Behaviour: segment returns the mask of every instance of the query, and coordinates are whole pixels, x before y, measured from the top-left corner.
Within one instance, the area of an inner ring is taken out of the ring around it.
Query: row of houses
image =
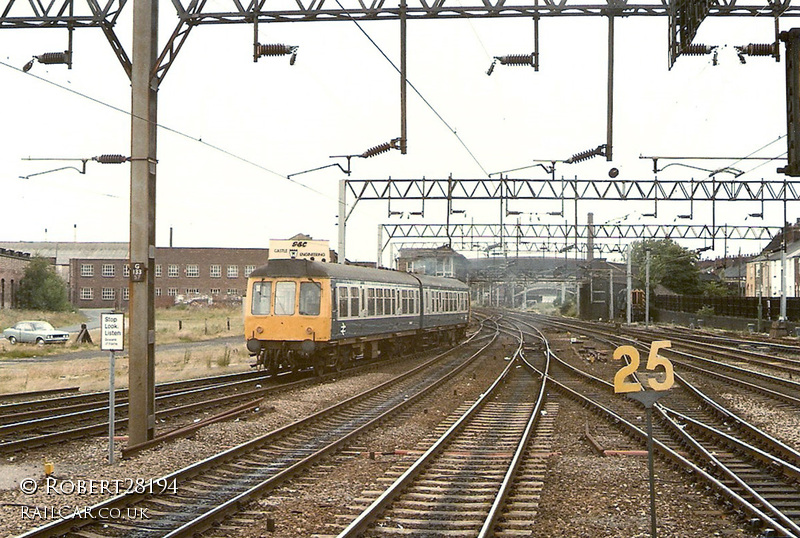
[[[130,271],[128,242],[0,242],[0,308],[15,308],[15,292],[26,266],[36,256],[49,259],[60,276],[68,283],[71,302],[81,308],[127,308]],[[270,248],[219,248],[157,247],[155,252],[154,293],[157,306],[171,305],[183,300],[200,298],[209,302],[238,302],[244,294],[247,278],[252,271],[270,258]],[[587,260],[560,258],[510,258],[469,260],[448,247],[421,249],[400,249],[397,270],[450,277],[476,284],[509,280],[524,284],[528,282],[551,282],[575,278]],[[774,238],[759,256],[748,260],[743,258],[723,260],[720,278],[742,290],[746,296],[779,297],[781,293],[781,262],[784,239],[782,234]],[[800,218],[797,223],[786,228],[786,290],[789,297],[800,297]],[[301,234],[285,241],[314,241],[309,237]],[[328,256],[322,261],[337,261],[335,252],[324,249]],[[282,249],[281,256],[297,254]],[[549,288],[538,291],[548,296],[551,292]],[[708,261],[710,273],[715,263]]]
[[[49,258],[57,273],[68,283],[70,302],[80,308],[109,308],[126,309],[129,298],[130,263],[128,242],[116,242],[98,243],[84,242],[0,242],[0,308],[14,308],[16,304],[16,289],[27,265],[33,257]],[[181,301],[203,300],[210,303],[229,302],[240,302],[245,290],[247,278],[252,271],[270,258],[270,248],[217,248],[157,247],[155,251],[154,290],[156,306],[169,306]],[[311,237],[300,235],[286,241],[299,240],[311,241]],[[322,260],[335,259],[335,252],[328,251]],[[287,252],[288,257],[296,253]]]

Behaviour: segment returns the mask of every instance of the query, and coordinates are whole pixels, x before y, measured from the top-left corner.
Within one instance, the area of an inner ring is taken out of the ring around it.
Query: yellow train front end
[[[321,347],[331,339],[331,297],[330,280],[301,274],[302,271],[289,270],[293,265],[271,263],[272,271],[265,267],[257,269],[249,277],[247,295],[244,302],[244,325],[248,351],[257,358],[257,365],[275,371],[282,369],[294,370],[315,366],[321,353]]]

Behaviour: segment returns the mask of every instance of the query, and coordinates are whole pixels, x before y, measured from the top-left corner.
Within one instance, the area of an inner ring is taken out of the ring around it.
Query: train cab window
[[[318,316],[320,312],[321,285],[316,282],[302,282],[300,285],[299,310],[300,315]]]
[[[270,307],[272,286],[272,282],[256,282],[253,284],[251,312],[255,315],[270,315]]]
[[[295,305],[296,282],[277,282],[275,289],[275,303],[274,307],[275,315],[294,315]]]

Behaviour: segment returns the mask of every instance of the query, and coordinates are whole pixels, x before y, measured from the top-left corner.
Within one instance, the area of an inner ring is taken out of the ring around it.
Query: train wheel
[[[313,372],[315,376],[320,376],[324,375],[326,369],[325,366],[325,361],[322,359],[314,359],[313,366]]]

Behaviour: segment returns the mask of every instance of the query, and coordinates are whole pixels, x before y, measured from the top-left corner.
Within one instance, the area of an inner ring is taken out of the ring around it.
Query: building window
[[[162,267],[160,264],[156,264],[155,267],[155,276],[157,277],[161,277],[162,275]]]
[[[162,295],[162,291],[161,288],[155,288],[155,295],[156,297],[160,297]]]
[[[231,265],[227,267],[227,277],[230,278],[238,278],[239,274],[239,270],[238,266],[234,265]]]
[[[177,296],[178,289],[176,288],[168,288],[168,296]]]
[[[245,277],[249,277],[251,273],[255,270],[256,266],[254,265],[246,265],[245,268],[244,275]]]
[[[81,264],[81,271],[80,276],[83,277],[93,277],[94,275],[93,264]]]
[[[101,268],[102,273],[101,273],[103,277],[114,277],[115,275],[115,268],[114,264],[102,264],[102,270]]]
[[[220,278],[222,273],[222,266],[218,264],[215,264],[210,266],[210,277],[213,278]]]
[[[187,288],[186,292],[188,296],[189,295],[198,295],[201,293],[200,292],[199,288]]]
[[[211,291],[211,295],[219,295],[221,292],[222,291],[218,288],[212,288]]]
[[[81,288],[80,293],[80,299],[83,300],[92,300],[93,298],[93,288]]]
[[[127,301],[129,300],[129,288],[125,287],[121,289],[121,294],[122,300]]]
[[[176,264],[170,264],[168,267],[168,277],[178,277],[179,275],[179,266]]]
[[[186,276],[189,277],[199,277],[199,266],[196,264],[188,264],[186,267]]]
[[[130,265],[126,264],[124,264],[123,267],[123,277],[128,278],[130,277]]]
[[[110,301],[114,300],[115,296],[115,292],[114,288],[102,288],[102,294],[101,296],[102,300],[106,301]]]
[[[227,288],[227,295],[232,296],[238,296],[239,294],[238,290],[233,288],[229,288],[228,290]]]

